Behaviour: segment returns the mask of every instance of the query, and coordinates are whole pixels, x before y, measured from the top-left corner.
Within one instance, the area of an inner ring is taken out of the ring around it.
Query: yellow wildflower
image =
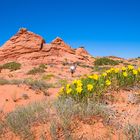
[[[119,72],[119,68],[116,68],[115,71],[115,73],[118,73]]]
[[[77,86],[79,87],[83,85],[81,80],[77,80]]]
[[[83,87],[77,87],[76,89],[77,93],[81,93],[83,89],[81,88]]]
[[[62,93],[64,91],[64,87],[61,87],[60,89],[60,93]]]
[[[131,70],[135,69],[134,68],[134,66],[130,65],[128,65],[128,69]]]
[[[66,88],[69,88],[70,86],[70,84],[68,84],[67,83]]]
[[[93,77],[94,80],[98,80],[99,76],[96,74],[94,74]]]
[[[140,72],[140,66],[138,69],[138,72]]]
[[[88,78],[95,79],[93,80],[98,80],[99,76],[96,74],[88,76]]]
[[[126,77],[128,76],[127,72],[123,72],[123,76]]]
[[[111,81],[110,80],[106,80],[106,85],[109,86],[111,85]]]
[[[109,73],[107,74],[111,73],[111,70],[107,70],[106,73]]]
[[[67,90],[66,88],[66,93],[69,94],[73,91],[71,90],[73,89],[69,88]]]
[[[75,80],[71,83],[74,84],[78,83],[77,82],[77,80]]]
[[[93,75],[89,75],[88,78],[93,79]]]
[[[59,97],[61,93],[59,91],[56,95],[56,97]]]
[[[92,84],[88,84],[87,87],[88,91],[92,91],[93,87],[93,85]]]
[[[77,80],[77,84],[78,84],[83,82],[81,80]]]
[[[123,72],[124,71],[128,69],[126,67],[122,67]]]
[[[116,69],[112,68],[111,67],[110,71],[114,71]]]
[[[133,74],[136,75],[138,74],[138,71],[137,70],[133,70]]]
[[[107,73],[103,73],[102,76],[105,77],[107,76]]]
[[[66,87],[66,92],[67,94],[71,93],[72,89],[70,88],[70,84],[67,84]]]

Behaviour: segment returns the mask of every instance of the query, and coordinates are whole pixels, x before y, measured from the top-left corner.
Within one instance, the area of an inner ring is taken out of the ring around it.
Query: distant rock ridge
[[[18,61],[23,63],[26,65],[30,64],[34,65],[42,63],[54,63],[59,64],[63,62],[65,58],[71,62],[76,62],[76,61],[89,64],[93,62],[91,62],[91,57],[85,49],[83,48],[74,49],[72,48],[63,41],[60,37],[56,37],[49,45],[49,43],[45,43],[45,41],[41,36],[29,31],[25,28],[21,28],[18,32],[5,43],[0,49],[0,59],[1,63],[3,63],[9,61]]]

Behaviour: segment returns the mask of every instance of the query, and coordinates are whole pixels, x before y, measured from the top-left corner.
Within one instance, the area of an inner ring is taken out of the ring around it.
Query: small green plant
[[[49,84],[42,80],[36,80],[30,79],[26,79],[22,82],[25,84],[29,86],[32,86],[30,87],[34,90],[39,90],[43,91],[53,86],[51,85],[53,84]]]
[[[39,68],[46,69],[47,67],[47,65],[45,64],[41,64],[40,63]]]
[[[99,58],[95,60],[95,63],[94,61],[95,66],[108,65],[118,65],[119,63],[119,62],[105,57],[101,58]]]
[[[51,80],[52,77],[53,79],[54,75],[52,74],[46,74],[48,75],[43,75],[42,78],[42,80]]]
[[[0,85],[3,85],[11,83],[7,80],[3,78],[0,78]]]
[[[41,64],[37,67],[32,68],[34,69],[28,70],[30,71],[26,74],[33,75],[40,73],[44,73],[46,68],[48,67],[44,64]]]
[[[40,73],[44,73],[45,72],[44,68],[40,67],[35,68],[37,67],[32,68],[34,69],[29,70],[27,74],[30,75],[34,75]]]
[[[21,68],[21,64],[16,62],[10,62],[2,65],[2,69],[11,69],[9,70],[13,71],[17,70]]]
[[[66,86],[68,83],[67,79],[60,79],[58,82],[58,86]]]

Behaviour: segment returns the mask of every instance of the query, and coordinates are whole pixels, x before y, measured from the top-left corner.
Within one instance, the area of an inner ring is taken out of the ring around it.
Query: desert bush
[[[3,78],[0,78],[0,85],[3,85],[11,83],[7,80]]]
[[[119,63],[119,62],[105,57],[97,59],[96,59],[94,63],[96,65],[94,66],[107,65],[118,65]]]
[[[11,69],[9,70],[13,71],[17,70],[21,68],[21,64],[16,62],[10,62],[2,65],[2,69]]]
[[[9,80],[9,84],[14,85],[18,85],[22,84],[24,80],[16,79],[11,79],[13,80]]]
[[[41,64],[40,63],[39,68],[46,69],[47,67],[47,65],[45,64]]]
[[[26,79],[22,82],[25,84],[29,86],[32,86],[30,87],[34,90],[42,90],[42,91],[47,89],[53,86],[51,85],[53,84],[49,84],[42,80],[36,80],[30,79]]]
[[[24,84],[31,87],[33,90],[42,90],[40,91],[46,92],[47,89],[54,86],[53,85],[53,84],[46,83],[45,81],[41,80],[35,80],[28,78],[29,79],[17,80],[15,79],[9,80],[1,78],[0,79],[0,85],[10,84],[11,85],[17,85]]]
[[[67,79],[60,79],[58,82],[58,86],[66,86],[68,83]]]
[[[49,80],[55,76],[52,74],[46,74],[48,75],[43,75],[42,78],[42,80]]]
[[[130,65],[127,67],[122,67],[122,69],[114,68],[112,68],[103,73],[99,75],[95,74],[87,76],[86,78],[82,78],[77,80],[75,80],[70,84],[68,84],[60,89],[59,96],[57,97],[64,98],[71,97],[77,101],[86,100],[90,98],[94,98],[99,99],[101,96],[102,98],[103,93],[107,92],[109,90],[117,90],[129,87],[138,86],[139,86],[140,82],[140,68],[136,69],[134,69],[134,67]]]
[[[40,73],[44,73],[46,68],[48,67],[44,64],[41,64],[37,67],[32,68],[34,69],[29,70],[27,74],[32,75],[34,75]]]
[[[73,125],[76,121],[77,123],[77,119],[80,121],[90,117],[92,118],[94,116],[102,117],[104,121],[108,121],[110,116],[113,115],[113,111],[106,105],[99,102],[93,101],[94,100],[89,100],[86,102],[78,102],[73,99],[74,98],[69,97],[65,99],[63,98],[59,98],[54,102],[54,106],[56,111],[57,118],[59,118],[59,123],[58,121],[52,124],[51,128],[51,132],[54,138],[54,136],[56,136],[58,127],[60,130],[60,127],[65,138],[66,139],[70,138],[73,139],[71,131],[72,123]],[[92,122],[92,119],[91,120]]]
[[[140,126],[138,125],[131,124],[127,124],[124,129],[124,133],[126,134],[127,138],[127,140],[140,140]]]
[[[20,138],[27,139],[34,139],[34,135],[33,134],[31,131],[31,126],[32,126],[34,122],[43,123],[47,120],[49,116],[49,112],[47,111],[49,111],[47,102],[43,101],[44,102],[36,103],[38,102],[27,105],[29,106],[24,107],[20,107],[18,108],[14,111],[10,113],[6,116],[6,123],[8,128],[16,134],[20,136],[22,137]]]
[[[42,68],[38,67],[36,68],[34,67],[33,69],[29,70],[27,74],[32,75],[34,75],[40,73],[44,73],[46,71]]]
[[[88,117],[93,116],[97,116],[102,117],[106,120],[108,120],[109,116],[112,115],[113,115],[113,113],[110,108],[106,105],[102,103],[91,100],[89,100],[86,102],[78,102],[73,99],[74,98],[68,97],[70,98],[62,99],[62,98],[57,100],[54,105],[55,105],[55,106],[57,113],[59,116],[63,121],[66,126],[69,126],[71,122],[72,118],[73,120],[76,115],[77,117],[82,119]],[[68,118],[70,119],[67,119]]]

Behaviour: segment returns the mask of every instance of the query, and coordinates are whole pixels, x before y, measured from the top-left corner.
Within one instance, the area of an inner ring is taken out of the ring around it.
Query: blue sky
[[[140,0],[0,0],[0,46],[14,34],[17,32],[20,27],[25,27],[29,30],[41,35],[48,43],[56,37],[58,36],[62,38],[65,42],[69,44],[75,48],[80,46],[84,46],[93,56],[101,56],[114,55],[127,58],[132,57],[136,57],[140,56]]]

